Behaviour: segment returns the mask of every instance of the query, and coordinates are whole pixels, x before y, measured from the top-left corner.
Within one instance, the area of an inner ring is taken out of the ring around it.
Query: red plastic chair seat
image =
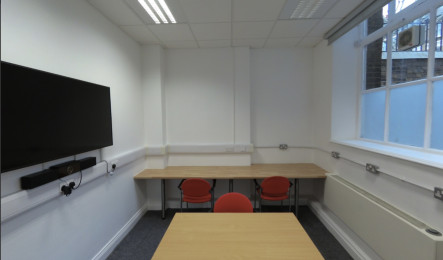
[[[183,198],[183,202],[196,203],[201,203],[208,202],[210,201],[212,197],[210,193],[209,194],[201,196],[194,196],[184,195]]]
[[[268,177],[264,179],[260,185],[256,181],[257,192],[260,197],[260,212],[261,210],[261,200],[276,201],[282,201],[290,198],[288,193],[290,188],[292,184],[286,177],[278,176],[271,176],[273,177]]]
[[[185,179],[179,184],[179,188],[181,191],[181,197],[180,206],[182,210],[182,202],[193,203],[200,203],[211,202],[211,209],[213,205],[213,188],[209,182],[203,179],[199,178],[188,178],[190,179]],[[215,181],[214,184],[215,186]]]
[[[253,212],[253,208],[252,204],[249,199],[244,195],[240,193],[233,192],[222,195],[216,202],[214,208],[214,212],[224,212],[228,213],[245,212]]]
[[[290,197],[286,194],[281,196],[268,196],[264,194],[261,194],[261,198],[265,200],[278,201],[284,200],[289,198]]]

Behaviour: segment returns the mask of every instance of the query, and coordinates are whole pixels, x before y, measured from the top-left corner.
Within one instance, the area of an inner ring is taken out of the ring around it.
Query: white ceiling
[[[287,0],[166,0],[178,23],[174,24],[155,24],[149,16],[140,5],[137,0],[87,0],[94,6],[106,17],[139,43],[144,45],[159,44],[167,48],[193,48],[247,46],[254,48],[293,47],[312,47],[319,43],[326,32],[364,0],[327,0],[310,19],[299,19],[291,20],[278,18],[288,12],[285,8]]]

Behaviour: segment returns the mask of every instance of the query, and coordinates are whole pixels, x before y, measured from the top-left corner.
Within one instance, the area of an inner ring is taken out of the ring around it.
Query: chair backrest
[[[252,204],[248,198],[244,195],[240,193],[233,192],[222,195],[216,202],[214,208],[214,212],[253,212],[253,209]]]
[[[211,188],[211,184],[207,181],[203,179],[199,178],[191,178],[183,181],[181,185],[180,184],[180,189],[182,190],[184,195],[187,196],[197,197],[206,195],[210,192]]]
[[[289,189],[291,184],[289,180],[285,177],[279,176],[271,176],[273,177],[268,177],[264,179],[260,185],[263,194],[271,196],[279,196],[286,195]]]

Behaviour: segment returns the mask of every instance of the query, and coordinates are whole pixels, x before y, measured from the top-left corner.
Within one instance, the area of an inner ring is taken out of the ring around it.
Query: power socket
[[[114,172],[119,165],[119,160],[115,160],[111,161],[108,165],[108,172],[110,173],[114,173]]]
[[[434,197],[438,199],[443,200],[443,188],[438,187],[434,187]]]
[[[76,189],[75,186],[76,184],[74,179],[73,179],[66,182],[64,182],[60,184],[60,188],[59,190],[63,195],[68,196],[71,194],[74,189]]]
[[[377,165],[375,165],[367,163],[366,166],[366,171],[370,172],[374,174],[376,174],[380,173],[379,168]]]
[[[69,180],[64,181],[66,180],[64,180],[60,183],[59,188],[59,190],[61,190],[63,186],[70,186],[68,185],[72,182],[76,183],[76,180],[75,179],[71,179]]]

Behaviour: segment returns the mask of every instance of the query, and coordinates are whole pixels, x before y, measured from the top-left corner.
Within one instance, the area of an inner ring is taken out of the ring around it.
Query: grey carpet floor
[[[112,260],[130,259],[131,260],[142,260],[151,259],[155,251],[171,221],[175,212],[180,211],[175,209],[168,209],[166,213],[166,220],[161,220],[161,211],[148,211],[115,249],[107,259]],[[299,221],[321,253],[326,260],[348,260],[352,259],[345,249],[339,243],[310,210],[306,205],[299,208]],[[280,207],[266,208],[264,206],[263,211],[278,211]],[[206,208],[201,211],[208,211]]]

